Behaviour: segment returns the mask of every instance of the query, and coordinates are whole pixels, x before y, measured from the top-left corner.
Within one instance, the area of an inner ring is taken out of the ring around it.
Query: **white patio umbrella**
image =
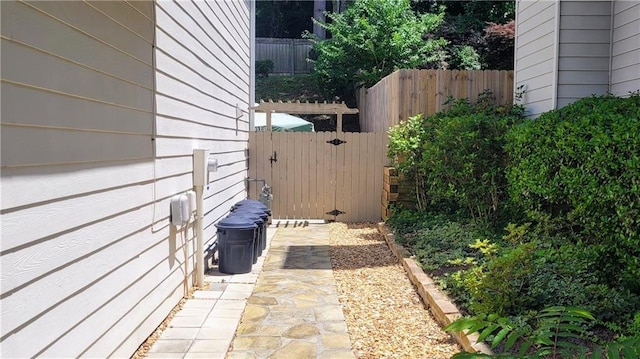
[[[284,113],[271,113],[272,131],[277,132],[313,132],[314,128],[313,123],[305,120],[299,117]],[[266,113],[257,111],[256,110],[254,120],[255,131],[266,131]]]

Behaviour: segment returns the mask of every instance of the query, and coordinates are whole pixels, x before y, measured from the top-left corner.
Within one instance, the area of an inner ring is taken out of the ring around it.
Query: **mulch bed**
[[[342,304],[355,355],[359,358],[448,358],[462,350],[448,333],[444,332],[440,326],[425,307],[405,273],[374,224],[355,224],[334,223],[330,224],[330,238],[332,263],[339,297]]]

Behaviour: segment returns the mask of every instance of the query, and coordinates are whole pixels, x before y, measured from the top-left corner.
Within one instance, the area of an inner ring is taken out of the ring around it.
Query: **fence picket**
[[[362,114],[365,118],[361,119],[361,131],[385,133],[389,128],[411,116],[421,113],[429,116],[448,107],[443,104],[450,95],[456,98],[467,98],[473,101],[477,100],[479,94],[486,90],[491,91],[496,100],[497,104],[513,104],[513,71],[485,70],[481,71],[437,70],[398,70],[381,80],[375,85],[367,89],[360,98],[359,105]]]
[[[312,44],[310,40],[302,39],[261,38],[260,38],[256,38],[255,43],[256,59],[259,61],[269,59],[273,61],[274,65],[273,74],[288,74],[292,75],[300,73],[309,73],[312,68],[312,64],[307,60],[309,52],[312,48]]]

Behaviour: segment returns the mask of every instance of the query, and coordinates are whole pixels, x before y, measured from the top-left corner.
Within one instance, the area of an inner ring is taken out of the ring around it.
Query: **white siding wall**
[[[244,198],[245,156],[249,91],[249,11],[244,0],[217,2],[144,2],[140,1],[52,2],[1,2],[2,109],[1,312],[1,357],[129,357],[183,296],[182,237],[189,241],[189,274],[193,269],[193,237],[191,227],[183,237],[168,225],[169,197],[191,188],[192,148],[209,148],[222,165],[211,177],[213,181],[205,196],[206,236],[210,243],[216,233],[213,225],[235,200]],[[157,34],[157,73],[153,68],[154,29]],[[241,120],[235,121],[236,103],[244,111]],[[158,26],[154,27],[154,9],[158,14]],[[154,122],[154,99],[159,110]],[[159,93],[154,97],[154,79]]]
[[[192,187],[192,176],[191,171],[193,150],[199,148],[211,150],[211,158],[217,158],[219,162],[218,171],[210,173],[210,184],[204,195],[205,215],[204,231],[205,237],[205,246],[215,240],[216,230],[214,224],[227,214],[232,204],[246,197],[245,180],[247,173],[246,154],[249,124],[248,115],[250,84],[250,65],[249,4],[240,0],[230,1],[184,1],[180,2],[160,1],[156,3],[157,37],[156,56],[157,72],[156,76],[157,92],[157,137],[156,144],[158,160],[163,165],[158,168],[157,175],[170,181],[171,185],[166,187],[166,192],[160,192],[159,197],[169,196],[175,191],[186,190]],[[241,109],[241,117],[236,119],[236,104]]]
[[[526,105],[529,116],[536,116],[553,108],[555,62],[554,57],[556,42],[555,32],[556,20],[556,6],[555,1],[540,0],[540,1],[521,0],[517,2],[516,34],[517,38],[516,43],[515,76],[516,87],[524,85],[525,92],[523,100]]]
[[[558,109],[580,98],[587,97],[593,94],[600,95],[606,93],[608,89],[611,16],[611,1],[594,1],[560,1],[560,24],[557,103]]]
[[[614,23],[612,48],[611,91],[614,95],[623,96],[631,92],[640,90],[640,3],[636,1],[620,0],[614,1]]]
[[[150,228],[153,211],[153,154],[152,135],[153,121],[152,16],[150,4],[118,2],[2,2],[2,249],[1,253],[2,279],[2,357],[73,357],[83,355],[106,357],[165,301],[171,290],[157,291],[156,287],[173,272],[179,281],[180,273],[166,265],[169,254],[166,233],[151,233]],[[154,318],[156,325],[168,308]]]

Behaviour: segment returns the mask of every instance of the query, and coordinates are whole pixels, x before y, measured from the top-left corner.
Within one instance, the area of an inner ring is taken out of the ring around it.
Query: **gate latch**
[[[334,139],[330,141],[327,141],[327,143],[332,144],[336,146],[337,146],[343,143],[346,143],[346,141],[341,140],[337,138]]]
[[[274,151],[272,156],[269,159],[269,160],[271,164],[272,166],[273,164],[273,163],[278,161],[277,157],[277,153],[278,152]]]
[[[333,210],[329,212],[326,212],[326,214],[334,216],[338,216],[339,215],[347,213],[336,209]]]

